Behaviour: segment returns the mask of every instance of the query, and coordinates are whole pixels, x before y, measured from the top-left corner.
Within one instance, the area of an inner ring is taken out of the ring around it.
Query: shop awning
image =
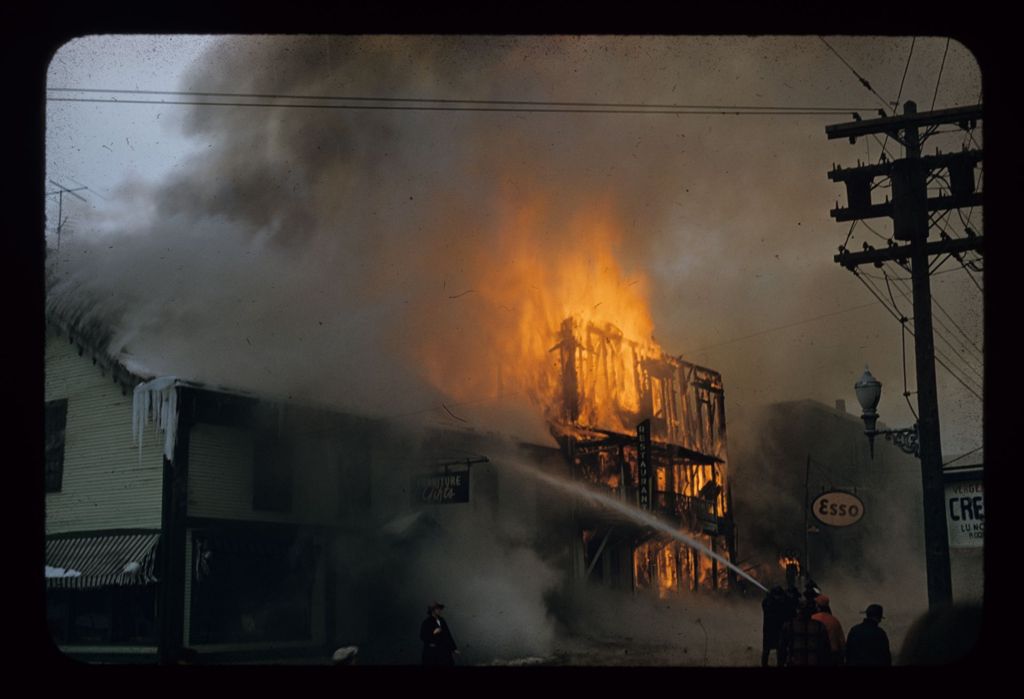
[[[157,582],[154,572],[157,546],[160,534],[156,532],[50,538],[46,542],[46,584],[48,588],[93,588],[111,585],[141,585]]]

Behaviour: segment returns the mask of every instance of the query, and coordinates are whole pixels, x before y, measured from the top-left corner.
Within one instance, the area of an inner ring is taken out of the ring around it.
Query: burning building
[[[716,372],[664,354],[653,344],[644,345],[625,337],[617,327],[567,318],[561,326],[559,340],[552,351],[558,351],[563,390],[551,420],[552,429],[571,466],[572,477],[610,492],[614,497],[664,517],[710,550],[730,560],[735,559],[735,541],[728,482],[724,398],[721,376]],[[716,558],[601,508],[583,508],[577,511],[576,574],[585,579],[593,578],[613,587],[656,590],[661,594],[685,590],[727,589],[729,577]]]
[[[62,650],[86,658],[174,659],[183,646],[224,662],[290,652],[323,654],[340,641],[366,644],[368,662],[415,657],[415,637],[403,639],[400,629],[421,603],[419,592],[463,581],[462,606],[492,613],[502,589],[518,619],[545,620],[544,595],[570,579],[659,594],[728,588],[730,579],[717,560],[617,510],[527,483],[505,466],[510,452],[560,483],[574,483],[666,521],[726,560],[734,557],[721,378],[716,372],[673,358],[627,338],[613,327],[567,318],[551,351],[559,383],[556,399],[543,406],[555,445],[531,445],[498,434],[447,427],[414,430],[396,423],[278,400],[183,379],[145,374],[104,351],[102,338],[51,316],[47,353],[47,598],[51,631]],[[529,574],[530,583],[508,586],[508,561]],[[502,652],[537,636],[514,626]]]

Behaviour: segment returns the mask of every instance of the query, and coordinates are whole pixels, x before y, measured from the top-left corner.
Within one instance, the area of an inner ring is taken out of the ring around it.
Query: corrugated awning
[[[111,585],[141,585],[157,582],[154,572],[157,545],[161,534],[157,532],[108,535],[97,535],[48,539],[46,543],[46,583],[48,588],[93,588]]]

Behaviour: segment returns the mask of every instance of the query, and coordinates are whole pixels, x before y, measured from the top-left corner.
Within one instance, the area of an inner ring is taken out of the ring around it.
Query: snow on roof
[[[81,572],[75,570],[49,566],[45,566],[45,578],[52,578],[77,577],[81,576]]]

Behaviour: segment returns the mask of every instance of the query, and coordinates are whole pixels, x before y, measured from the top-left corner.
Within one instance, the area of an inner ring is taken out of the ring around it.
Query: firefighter
[[[817,620],[825,626],[828,632],[831,652],[829,665],[843,665],[845,653],[845,635],[841,623],[832,613],[830,606],[830,599],[827,595],[821,594],[815,598],[816,613],[812,615],[812,619]]]
[[[796,606],[780,585],[776,585],[769,592],[762,601],[763,619],[762,651],[761,662],[762,667],[768,666],[770,651],[776,649],[776,664],[781,665],[778,652],[781,629],[783,624],[793,618],[796,612]]]
[[[781,666],[811,666],[827,664],[830,651],[830,641],[825,626],[811,617],[815,610],[814,602],[805,597],[800,600],[797,616],[783,624],[780,637],[778,654]]]

